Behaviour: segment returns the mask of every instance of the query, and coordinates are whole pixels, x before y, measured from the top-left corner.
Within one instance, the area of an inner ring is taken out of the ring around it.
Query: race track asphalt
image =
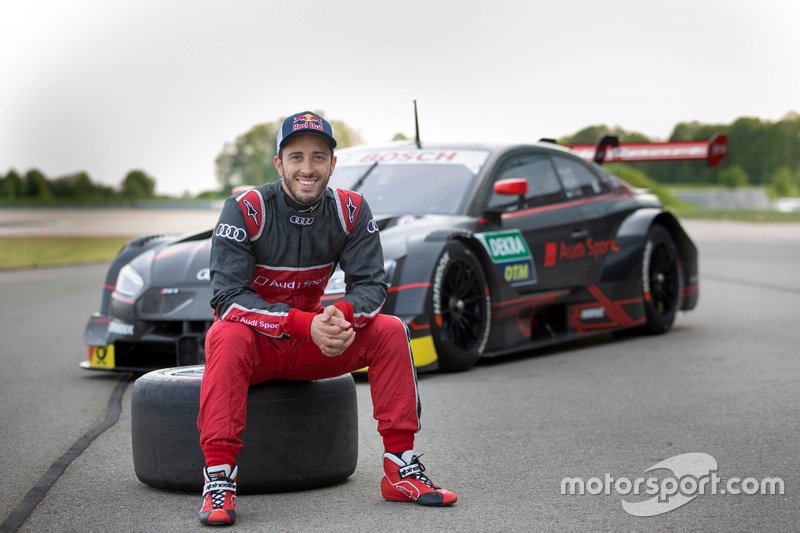
[[[692,222],[686,224],[701,252],[701,295],[698,310],[679,316],[674,330],[664,336],[616,339],[607,336],[485,363],[465,373],[420,377],[424,427],[416,442],[433,481],[458,491],[462,499],[452,508],[435,509],[383,502],[378,491],[381,446],[371,414],[368,383],[357,382],[360,419],[358,468],[346,482],[329,488],[281,494],[241,496],[238,531],[287,531],[528,530],[691,529],[714,530],[795,529],[800,512],[797,447],[800,376],[798,305],[800,301],[800,232],[797,227],[737,225]],[[89,431],[103,422],[113,390],[123,390],[120,419],[80,452],[34,508],[25,510],[21,531],[187,531],[203,529],[195,522],[200,497],[152,489],[135,479],[130,448],[130,387],[121,376],[81,371],[76,364],[85,356],[80,336],[86,320],[98,303],[104,265],[0,273],[0,350],[3,366],[0,388],[4,484],[0,521],[19,511],[26,494]],[[781,477],[786,495],[701,495],[678,509],[653,517],[634,517],[623,511],[621,494],[561,495],[560,484],[565,477],[644,477],[647,469],[660,461],[685,453],[706,453],[717,460],[719,477]]]

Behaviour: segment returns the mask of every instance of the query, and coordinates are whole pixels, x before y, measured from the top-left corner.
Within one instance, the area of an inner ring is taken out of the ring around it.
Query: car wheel
[[[430,306],[432,320],[431,328],[438,359],[439,369],[443,371],[463,371],[474,365],[482,354],[489,336],[491,317],[491,298],[488,282],[478,259],[472,251],[459,241],[451,241],[445,247],[437,262],[433,277]]]
[[[277,492],[315,488],[342,481],[353,473],[357,464],[358,441],[356,396],[354,379],[349,374],[339,377],[313,381],[271,381],[251,386],[248,399],[247,426],[242,435],[244,445],[237,459],[239,470],[238,491],[244,493]],[[188,492],[202,491],[202,471],[204,460],[199,444],[199,433],[196,423],[199,406],[200,386],[204,366],[187,366],[153,371],[137,379],[133,389],[131,409],[133,459],[135,473],[140,481],[153,487]]]
[[[674,241],[667,230],[663,226],[655,225],[648,232],[642,259],[642,271],[641,279],[646,321],[644,328],[646,332],[657,334],[666,332],[671,328],[677,313],[681,306],[684,282],[678,251]]]

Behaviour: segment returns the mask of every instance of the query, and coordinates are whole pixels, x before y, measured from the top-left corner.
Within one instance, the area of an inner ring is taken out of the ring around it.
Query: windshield
[[[360,185],[357,189],[368,201],[373,213],[386,214],[441,214],[446,215],[459,214],[463,210],[469,194],[473,189],[478,172],[488,156],[488,152],[480,151],[389,151],[347,153],[340,156],[330,186],[349,190],[360,181]]]

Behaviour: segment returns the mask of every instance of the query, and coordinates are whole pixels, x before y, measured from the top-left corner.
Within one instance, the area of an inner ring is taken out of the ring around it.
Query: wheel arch
[[[675,216],[670,212],[655,208],[639,209],[623,221],[616,234],[616,242],[621,251],[608,257],[601,274],[601,281],[620,281],[628,278],[631,272],[635,272],[641,261],[646,236],[653,225],[661,225],[670,235],[678,249],[685,286],[681,310],[691,310],[696,306],[699,294],[698,281],[698,251],[694,243]]]
[[[425,290],[401,290],[397,292],[392,313],[406,320],[422,317],[426,320],[430,319],[428,312],[428,303],[432,297],[433,281],[438,261],[445,247],[452,242],[458,242],[467,248],[476,258],[487,280],[491,296],[493,296],[497,282],[496,269],[492,268],[492,264],[485,249],[472,232],[459,228],[443,228],[432,232],[410,236],[407,240],[404,255],[397,280],[397,285],[401,287],[419,287],[422,283]],[[424,350],[429,351],[433,364],[438,367],[439,356],[431,336],[424,337],[431,340],[425,343]]]
[[[480,245],[470,232],[455,228],[446,228],[429,233],[410,236],[407,240],[404,255],[397,282],[399,286],[415,285],[421,283],[428,283],[432,280],[438,259],[447,243],[454,240],[458,240],[470,248],[479,258],[482,267],[486,267],[484,257],[481,253]],[[399,316],[416,316],[425,312],[425,304],[430,294],[431,287],[429,285],[425,291],[401,291],[397,297],[394,313]]]
[[[496,295],[501,289],[503,281],[493,263],[485,247],[472,232],[459,230],[432,233],[426,240],[442,243],[439,248],[439,254],[446,243],[452,241],[460,242],[475,254],[481,266],[489,284],[490,296]],[[435,262],[438,257],[437,253],[432,264],[431,276],[435,267]]]

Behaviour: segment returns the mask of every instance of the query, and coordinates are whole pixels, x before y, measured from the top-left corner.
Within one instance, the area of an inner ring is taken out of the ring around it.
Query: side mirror
[[[494,183],[493,188],[494,192],[499,195],[514,195],[518,196],[518,209],[524,208],[526,194],[527,196],[528,186],[527,180],[520,178],[511,178],[498,181]],[[483,212],[481,222],[496,226],[502,226],[502,216],[505,210],[499,209],[488,209]]]
[[[520,178],[511,178],[500,180],[494,183],[494,193],[501,195],[518,195],[518,209],[522,209],[525,204],[525,200],[528,190],[528,184],[526,179]]]

